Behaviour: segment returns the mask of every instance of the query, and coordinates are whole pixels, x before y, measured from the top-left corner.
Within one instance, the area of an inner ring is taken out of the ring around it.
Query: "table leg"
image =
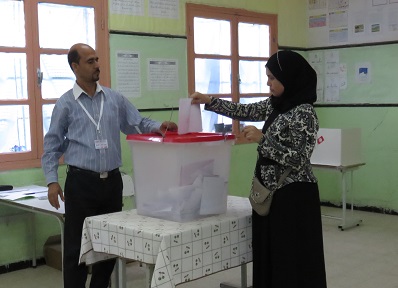
[[[62,281],[63,279],[63,268],[64,262],[63,264],[64,252],[64,221],[63,217],[57,217],[58,222],[60,226],[61,236],[61,256],[62,274]]]
[[[36,260],[36,236],[35,221],[35,217],[34,213],[29,213],[29,218],[30,234],[31,242],[30,240],[31,245],[32,261],[32,267],[35,268],[36,268],[37,265]]]
[[[117,258],[117,262],[119,263],[118,268],[119,266],[118,277],[119,288],[126,288],[126,260],[122,258]]]
[[[247,284],[247,264],[245,263],[240,266],[241,268],[241,286],[233,284],[224,282],[222,283],[220,283],[220,288],[250,288],[253,286],[248,287]]]
[[[353,172],[352,170],[350,174],[351,178],[350,180],[351,180],[350,184],[351,183],[350,189],[351,197],[351,217],[353,217],[353,213],[354,209],[353,210],[354,196],[353,181]]]
[[[347,193],[346,176],[345,171],[342,171],[341,175],[342,187],[342,220],[341,227],[345,227],[346,223],[346,201]],[[340,226],[339,228],[341,229]]]
[[[350,190],[349,188],[351,195],[351,208],[350,219],[347,219],[346,203],[347,191],[348,191],[347,182],[346,171],[342,171],[342,221],[341,225],[338,226],[341,231],[344,231],[344,229],[351,228],[359,225],[359,224],[363,221],[359,219],[355,219],[353,215],[353,207],[354,203],[353,199],[353,171],[350,171],[350,177],[351,175],[350,184]]]
[[[116,261],[114,269],[111,276],[111,287],[114,288],[126,288],[126,260],[122,258],[117,258]]]
[[[154,271],[155,265],[153,264],[145,264],[146,266],[146,279],[147,287],[151,288],[151,283]]]

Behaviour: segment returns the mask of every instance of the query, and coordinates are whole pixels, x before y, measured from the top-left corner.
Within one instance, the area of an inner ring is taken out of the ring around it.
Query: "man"
[[[84,288],[87,277],[87,269],[84,264],[78,265],[83,222],[86,217],[96,215],[120,211],[122,207],[122,192],[123,186],[119,169],[121,161],[120,131],[127,135],[139,131],[164,133],[168,130],[174,131],[178,129],[175,123],[166,121],[161,123],[141,117],[137,109],[121,94],[109,88],[100,86],[98,82],[100,73],[100,68],[95,50],[88,45],[79,43],[72,46],[68,54],[68,62],[76,77],[76,82],[73,88],[60,97],[55,106],[53,111],[49,130],[44,139],[44,153],[42,157],[42,165],[48,187],[48,199],[53,207],[59,209],[59,198],[65,202],[64,262],[64,288]],[[95,288],[108,287],[110,277],[116,260],[110,260],[93,265],[90,287]],[[58,168],[59,158],[63,155],[67,168],[67,175],[64,194],[58,182]]]

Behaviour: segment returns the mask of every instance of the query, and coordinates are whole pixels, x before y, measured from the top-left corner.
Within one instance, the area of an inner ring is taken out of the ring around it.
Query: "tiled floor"
[[[323,218],[323,225],[328,288],[398,288],[398,216],[386,215],[359,211],[355,211],[355,216],[363,220],[362,224],[358,227],[341,231],[337,228],[338,220]],[[61,272],[44,265],[34,269],[30,268],[0,275],[0,287],[9,288],[30,287],[53,288],[62,287]],[[222,282],[240,284],[240,267],[232,269],[176,286],[180,288],[218,288]],[[127,287],[145,287],[145,269],[133,263],[128,266],[127,275],[128,280]],[[334,215],[341,215],[341,210],[336,208],[322,207],[323,214]],[[248,264],[248,284],[251,284],[251,264]]]

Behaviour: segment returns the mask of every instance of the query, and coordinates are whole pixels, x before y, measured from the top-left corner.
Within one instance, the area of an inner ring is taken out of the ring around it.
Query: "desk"
[[[345,229],[357,226],[362,222],[362,220],[355,218],[353,214],[353,201],[354,197],[353,188],[353,171],[358,169],[366,163],[359,163],[357,164],[342,166],[325,165],[317,164],[311,164],[315,168],[321,169],[332,170],[337,171],[341,173],[341,180],[342,202],[342,217],[338,217],[327,215],[322,215],[323,217],[341,220],[341,224],[337,227],[342,231],[346,230]],[[347,205],[347,194],[349,190],[351,193],[351,213],[350,218],[347,218],[346,203]],[[347,173],[350,173],[350,185],[347,184]]]
[[[150,288],[171,288],[178,284],[203,277],[223,270],[243,265],[252,261],[252,248],[251,219],[252,209],[247,198],[228,196],[228,204],[227,213],[184,223],[175,222],[137,215],[136,209],[86,218],[83,227],[80,261],[89,264],[106,259],[118,257],[120,287],[125,287],[125,263],[126,259],[136,260],[150,265]]]
[[[64,220],[64,203],[60,200],[60,206],[61,206],[58,210],[51,206],[51,205],[47,199],[39,200],[41,199],[36,198],[21,200],[6,200],[0,198],[0,204],[30,212],[30,225],[33,237],[29,237],[32,239],[31,247],[32,253],[32,266],[35,267],[36,265],[36,248],[35,225],[35,213],[41,214],[55,217],[58,221],[60,226],[61,234],[61,238],[62,250],[63,252],[63,242]],[[24,187],[19,187],[14,189],[16,190]]]

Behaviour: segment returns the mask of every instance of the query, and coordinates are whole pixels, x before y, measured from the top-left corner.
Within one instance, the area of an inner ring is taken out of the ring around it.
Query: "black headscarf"
[[[286,112],[296,106],[307,103],[312,104],[316,101],[317,97],[316,92],[317,80],[317,76],[315,71],[305,59],[304,57],[297,53],[292,51],[279,51],[271,56],[267,62],[266,66],[276,78],[278,80],[284,85],[284,93],[280,97],[271,96],[271,103],[274,109],[278,110],[281,113]]]

